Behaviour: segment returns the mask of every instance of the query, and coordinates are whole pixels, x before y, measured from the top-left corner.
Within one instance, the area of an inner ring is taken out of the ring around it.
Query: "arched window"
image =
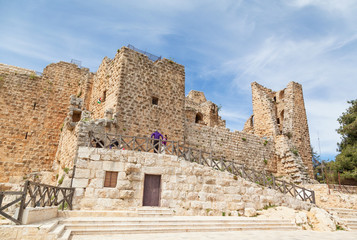
[[[196,114],[195,123],[199,123],[203,121],[203,115],[200,113],[198,113]]]

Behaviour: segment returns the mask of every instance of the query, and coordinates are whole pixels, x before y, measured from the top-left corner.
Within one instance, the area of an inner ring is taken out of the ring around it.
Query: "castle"
[[[231,131],[225,127],[225,121],[220,117],[217,105],[206,99],[203,92],[191,91],[185,98],[185,71],[183,66],[167,59],[152,61],[145,55],[123,46],[112,60],[105,57],[96,73],[92,73],[86,68],[81,68],[74,64],[63,62],[48,65],[44,70],[42,76],[33,71],[3,64],[0,65],[0,102],[1,106],[0,119],[0,172],[5,173],[0,176],[0,182],[20,183],[29,173],[46,171],[55,173],[64,168],[72,168],[75,162],[76,150],[81,143],[81,132],[75,129],[78,123],[102,119],[102,124],[96,125],[99,131],[132,136],[148,136],[156,129],[168,135],[170,140],[181,141],[212,153],[216,157],[222,157],[260,171],[268,171],[278,176],[288,176],[298,184],[313,177],[309,134],[301,84],[292,82],[283,90],[275,92],[256,83],[252,83],[253,106],[253,114],[247,121],[242,131]]]

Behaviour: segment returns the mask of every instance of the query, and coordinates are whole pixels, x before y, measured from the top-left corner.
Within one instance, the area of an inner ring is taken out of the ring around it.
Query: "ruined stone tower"
[[[275,142],[275,146],[277,157],[278,172],[282,173],[287,173],[291,175],[296,179],[307,179],[306,173],[313,179],[312,157],[309,133],[306,114],[304,103],[302,88],[300,84],[291,81],[285,89],[275,92],[262,86],[255,82],[252,83],[253,114],[246,123],[243,131],[266,138],[273,138]]]

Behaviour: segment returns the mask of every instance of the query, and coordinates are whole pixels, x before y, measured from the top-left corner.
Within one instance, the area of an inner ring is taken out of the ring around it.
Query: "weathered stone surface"
[[[71,185],[75,188],[86,188],[88,185],[88,179],[84,179],[76,178],[76,176],[73,180],[73,185]]]
[[[79,205],[79,208],[88,209],[90,204],[94,209],[124,209],[128,207],[138,207],[142,205],[144,188],[143,182],[146,174],[161,174],[161,191],[160,206],[164,206],[174,208],[177,213],[188,215],[206,214],[206,209],[212,209],[211,215],[222,215],[222,212],[233,214],[243,214],[245,209],[250,212],[249,208],[256,209],[260,209],[269,204],[274,205],[284,205],[300,209],[309,209],[311,204],[299,201],[293,197],[279,193],[271,189],[264,189],[260,186],[238,178],[232,181],[232,175],[227,172],[223,172],[219,171],[193,163],[179,164],[177,158],[173,161],[166,160],[160,163],[160,166],[152,165],[153,162],[158,163],[159,154],[144,154],[137,152],[127,151],[121,155],[113,154],[104,151],[99,153],[101,159],[106,155],[105,165],[118,167],[109,170],[118,172],[118,179],[114,188],[103,187],[104,179],[106,171],[100,169],[96,170],[96,174],[90,174],[89,184],[83,195],[76,196],[74,205]],[[203,170],[206,174],[197,177],[190,174],[197,170]],[[133,157],[137,160],[137,164],[129,163],[128,156]],[[89,166],[93,162],[98,162],[97,160],[83,159],[79,159],[87,162]],[[107,198],[106,205],[102,205],[98,198]],[[166,172],[162,169],[175,168],[174,172]],[[135,172],[125,173],[130,169],[135,169]],[[75,182],[79,180],[75,174]],[[147,159],[152,159],[152,161],[147,161]],[[112,200],[112,204],[107,204]],[[200,183],[194,184],[195,181]],[[220,185],[225,182],[224,186]]]
[[[313,224],[314,228],[312,229],[319,231],[335,231],[336,229],[336,225],[333,220],[332,216],[324,210],[319,208],[313,207],[308,213],[307,215],[309,219],[309,221]]]
[[[244,211],[244,216],[249,217],[255,216],[256,214],[256,209],[252,208],[245,208]]]

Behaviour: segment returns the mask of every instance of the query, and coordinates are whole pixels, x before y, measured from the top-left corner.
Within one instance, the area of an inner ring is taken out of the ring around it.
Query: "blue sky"
[[[0,62],[42,72],[43,68],[53,62],[79,60],[94,73],[105,56],[112,58],[118,49],[129,44],[157,55],[169,58],[185,66],[186,72],[186,93],[193,89],[205,92],[206,98],[222,106],[221,116],[227,120],[227,127],[233,130],[242,130],[245,121],[252,113],[251,94],[250,83],[254,81],[274,90],[284,89],[289,81],[300,82],[303,86],[312,146],[319,152],[318,137],[320,141],[322,159],[334,159],[339,136],[335,130],[339,127],[337,119],[348,106],[347,100],[357,99],[357,0],[272,0],[266,1],[256,0],[193,0],[189,1],[183,0],[114,1],[104,0],[98,1],[34,0],[12,1],[0,0]]]

